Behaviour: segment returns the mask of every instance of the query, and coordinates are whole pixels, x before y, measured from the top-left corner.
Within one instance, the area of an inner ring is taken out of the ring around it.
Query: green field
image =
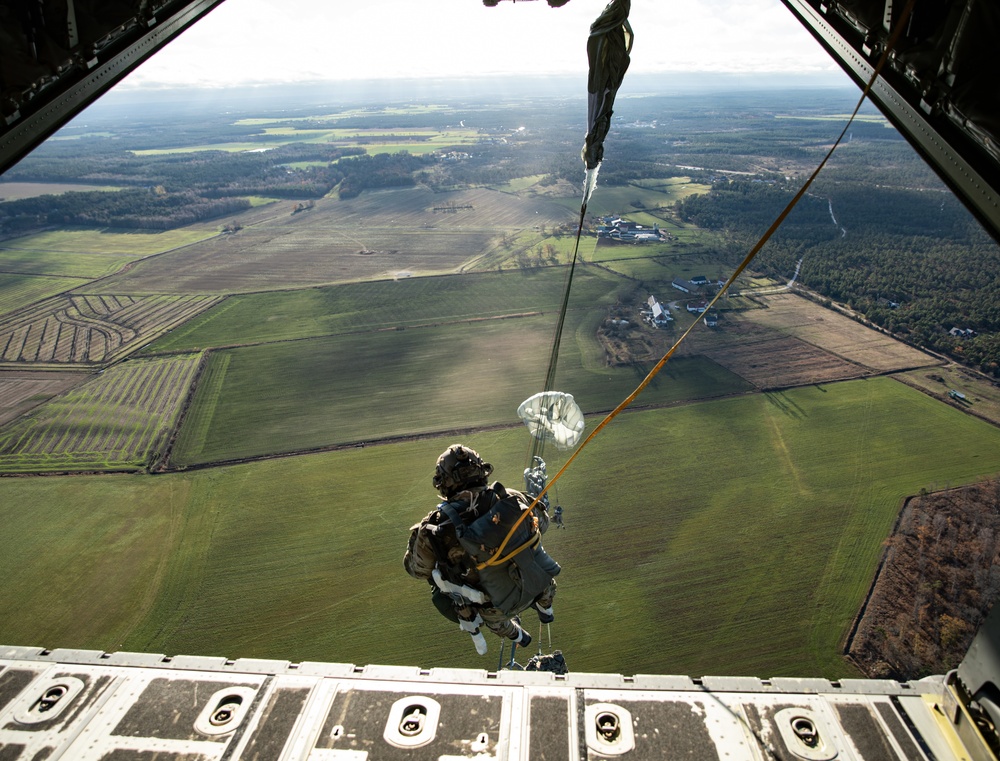
[[[213,352],[209,372],[219,380],[198,387],[188,422],[181,428],[171,464],[180,466],[446,430],[509,424],[519,403],[542,387],[555,324],[555,315],[494,320],[291,341]],[[635,387],[646,370],[604,367],[603,350],[593,336],[601,313],[572,313],[567,317],[557,379],[558,387],[575,395],[585,412],[611,409]],[[746,391],[750,387],[738,377],[702,357],[673,361],[645,392],[644,403],[663,403]]]
[[[45,276],[17,275],[0,274],[0,315],[4,315],[49,297],[72,289],[80,285],[81,281],[77,279]]]
[[[376,281],[302,290],[234,296],[156,342],[148,351],[168,351],[298,339],[334,334],[498,316],[558,310],[567,273],[564,267],[440,277],[410,278],[394,281]],[[629,284],[597,268],[578,268],[573,282],[573,305],[613,303],[620,290]]]
[[[662,207],[672,207],[674,202],[690,195],[708,192],[711,187],[697,183],[653,181],[654,184],[606,185],[599,184],[588,205],[588,214],[594,216],[610,214],[619,214],[635,221],[640,221],[635,215],[640,214],[641,210]],[[579,210],[579,198],[566,198],[559,201],[569,208]],[[654,220],[650,217],[649,225]]]
[[[217,234],[215,228],[199,225],[193,225],[179,229],[155,232],[144,232],[113,229],[94,230],[88,229],[62,229],[9,239],[3,243],[2,249],[23,249],[34,253],[46,251],[74,256],[79,254],[122,255],[135,258],[163,252],[204,240]]]
[[[63,252],[16,249],[0,246],[0,267],[4,272],[79,278],[86,281],[114,273],[127,263],[133,260],[137,257],[120,254],[70,254]]]
[[[208,228],[194,227],[178,230],[150,233],[103,230],[57,230],[9,239],[0,244],[0,284],[0,314],[4,313],[91,280],[113,274],[132,261],[213,237],[217,231]],[[18,273],[35,277],[18,277]],[[77,278],[76,283],[67,278]]]
[[[919,490],[969,482],[995,472],[1000,455],[1000,431],[888,379],[874,379],[622,415],[600,435],[554,488],[555,498],[565,507],[567,530],[549,533],[545,546],[562,565],[552,645],[563,650],[573,671],[844,677],[853,673],[839,658],[838,643],[861,601],[902,498]],[[430,478],[435,457],[453,437],[169,475],[0,480],[0,513],[6,530],[0,534],[0,609],[19,612],[0,618],[0,643],[226,656],[493,669],[498,642],[490,635],[491,656],[477,657],[466,636],[431,609],[426,585],[406,577],[400,563],[409,527],[435,503]],[[480,433],[465,440],[493,461],[499,479],[518,482],[527,442],[524,429]],[[564,460],[550,455],[550,473]]]
[[[360,129],[320,128],[283,126],[265,128],[260,135],[262,142],[240,141],[133,151],[139,156],[212,151],[238,152],[259,151],[264,146],[270,148],[293,143],[315,143],[330,144],[342,147],[360,147],[370,155],[406,151],[416,155],[435,151],[450,147],[476,144],[480,138],[475,129],[456,129],[443,131],[430,128],[406,129]],[[252,121],[264,122],[264,120],[242,120],[240,124],[247,124]]]

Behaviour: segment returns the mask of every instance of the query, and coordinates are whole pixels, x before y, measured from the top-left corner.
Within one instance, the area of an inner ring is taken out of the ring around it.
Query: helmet
[[[439,456],[433,478],[433,485],[442,497],[449,498],[466,489],[487,486],[487,477],[494,471],[492,465],[483,461],[476,451],[462,445],[452,445]]]

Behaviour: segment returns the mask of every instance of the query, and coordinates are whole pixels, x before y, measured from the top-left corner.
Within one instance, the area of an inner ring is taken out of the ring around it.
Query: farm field
[[[310,211],[292,216],[290,204],[281,214],[271,206],[250,210],[258,221],[233,235],[221,236],[164,257],[158,257],[135,264],[128,272],[104,280],[96,287],[107,293],[211,293],[261,291],[373,279],[386,279],[448,272],[496,247],[503,232],[572,221],[570,214],[553,201],[524,201],[512,195],[481,189],[438,194],[425,189],[371,191],[351,200],[320,199]]]
[[[58,296],[41,302],[0,319],[0,363],[21,365],[88,366],[110,362],[129,353],[143,343],[152,339],[217,303],[220,297],[202,296],[160,296],[138,297],[122,295],[93,295],[77,294]]]
[[[550,352],[555,317],[550,315],[491,320],[337,336],[222,350],[211,354],[206,376],[215,380],[200,384],[179,435],[170,464],[174,467],[451,430],[518,424],[515,411],[520,402],[540,389]],[[574,394],[584,412],[610,410],[638,384],[646,370],[605,367],[602,349],[595,339],[595,315],[573,312],[567,317],[556,387]],[[747,391],[747,384],[712,362],[693,358],[671,363],[645,392],[639,404],[661,404]]]
[[[136,257],[122,254],[73,254],[65,252],[16,248],[0,245],[0,272],[17,273],[78,278],[84,282],[116,272],[129,262],[134,261]]]
[[[7,371],[0,371],[0,426],[16,418],[28,410],[86,380],[89,376],[84,373],[57,372]]]
[[[762,390],[818,383],[825,383],[871,375],[873,370],[824,351],[795,337],[748,322],[737,315],[731,314],[712,332],[699,330],[689,337],[690,346],[685,346],[683,350],[707,356]]]
[[[634,246],[630,257],[626,257],[627,252],[621,251],[618,258],[603,260],[598,257],[592,260],[608,270],[645,283],[650,287],[659,287],[658,297],[667,302],[674,300],[674,296],[687,298],[686,294],[671,290],[670,282],[682,272],[687,271],[691,274],[704,274],[711,271],[706,266],[698,266],[705,257],[702,251],[657,252],[651,247]]]
[[[778,330],[812,344],[827,352],[878,371],[905,370],[939,363],[932,356],[877,331],[868,328],[842,315],[792,293],[786,293],[759,297],[768,308],[744,312],[744,318],[749,322]]]
[[[45,403],[3,429],[0,435],[0,473],[124,469],[139,469],[151,464],[163,451],[168,435],[175,424],[201,359],[200,355],[183,355],[174,357],[132,361],[111,368],[81,385]]]
[[[67,192],[114,191],[121,189],[114,186],[68,183],[26,182],[0,182],[0,201],[9,201],[46,195],[59,195]]]
[[[356,332],[541,312],[556,312],[560,306],[567,268],[544,268],[357,283],[290,291],[236,295],[178,327],[148,347],[147,352],[185,350],[299,339],[348,332]],[[613,303],[630,284],[597,268],[579,267],[575,273],[571,308]],[[400,308],[389,308],[385,305],[404,305]]]
[[[694,183],[678,183],[646,184],[647,183],[613,186],[599,185],[599,190],[595,192],[588,206],[588,214],[594,217],[609,214],[619,214],[634,220],[633,213],[637,214],[642,211],[655,209],[659,207],[673,206],[674,202],[691,195],[709,192],[711,186]],[[571,196],[560,201],[570,209],[579,210],[580,198]]]
[[[21,274],[0,274],[0,315],[5,315],[32,304],[38,301],[70,290],[81,285],[81,280],[73,278],[25,275]]]
[[[767,389],[828,382],[920,367],[936,370],[940,362],[933,357],[868,328],[835,311],[822,308],[809,300],[791,293],[755,298],[766,308],[727,313],[716,329],[693,331],[681,352],[706,356],[761,389]]]
[[[47,297],[85,285],[91,280],[112,274],[131,262],[198,242],[219,234],[213,227],[193,225],[184,229],[154,233],[106,230],[55,230],[8,239],[0,243],[0,316],[29,305]]]
[[[206,223],[198,223],[174,230],[160,231],[139,231],[109,228],[99,230],[87,229],[66,229],[52,230],[5,240],[0,249],[13,251],[22,250],[34,253],[49,252],[74,256],[88,254],[103,256],[123,256],[135,259],[168,251],[195,243],[218,234],[217,225]]]
[[[265,127],[258,136],[259,142],[243,141],[224,143],[211,143],[195,146],[171,147],[135,151],[136,156],[211,151],[244,152],[276,147],[293,143],[319,143],[344,147],[361,147],[369,154],[408,152],[415,155],[442,150],[452,146],[459,148],[480,143],[481,137],[475,129],[456,129],[440,130],[432,128],[383,129],[326,128],[308,126],[307,122],[302,126]],[[240,124],[247,124],[252,121],[271,122],[259,120],[241,120]]]
[[[954,364],[944,365],[901,373],[895,376],[899,380],[923,391],[936,399],[1000,425],[1000,387],[993,381],[967,368]],[[966,396],[964,400],[951,398],[948,393],[951,389]]]
[[[563,650],[572,671],[844,677],[855,675],[840,658],[838,645],[866,591],[884,540],[906,495],[937,485],[967,483],[994,472],[1000,453],[1000,431],[889,379],[878,378],[624,414],[600,434],[553,489],[565,510],[567,530],[548,533],[545,546],[562,565],[552,645]],[[0,479],[0,514],[7,530],[0,535],[0,607],[23,614],[0,619],[0,641],[59,647],[441,667],[493,668],[498,641],[489,635],[491,654],[480,659],[464,634],[434,611],[425,585],[407,577],[399,564],[410,527],[436,502],[429,479],[437,453],[456,439],[451,436],[182,473],[47,479]],[[520,480],[527,435],[521,428],[463,436],[495,464],[497,477],[513,486]],[[548,452],[551,473],[565,460]]]

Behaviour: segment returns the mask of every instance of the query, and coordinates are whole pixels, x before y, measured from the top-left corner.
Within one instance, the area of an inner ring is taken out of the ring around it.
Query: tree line
[[[427,168],[435,159],[402,152],[368,156],[363,149],[297,143],[258,153],[213,151],[148,155],[137,155],[129,151],[69,152],[63,144],[55,147],[27,159],[4,176],[9,180],[40,182],[82,182],[128,186],[118,191],[71,192],[56,196],[44,196],[0,203],[0,231],[8,233],[25,232],[40,226],[59,224],[87,226],[168,229],[249,209],[248,195],[305,200],[320,198],[339,186],[341,198],[355,197],[365,189],[413,186],[416,172]]]
[[[133,189],[116,192],[91,191],[39,196],[0,204],[0,230],[7,232],[26,232],[39,227],[54,225],[69,225],[89,227],[113,227],[161,230],[170,229],[221,216],[241,212],[250,208],[250,202],[244,198],[206,199],[192,192],[168,193],[162,188]]]

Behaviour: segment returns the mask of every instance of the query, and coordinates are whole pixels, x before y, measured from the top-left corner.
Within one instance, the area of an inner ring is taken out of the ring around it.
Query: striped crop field
[[[32,412],[0,430],[0,472],[34,472],[139,469],[152,463],[163,451],[200,364],[200,353],[170,357],[130,361],[109,369],[88,382],[40,406]]]
[[[21,369],[27,364],[59,365],[91,365],[112,362],[218,302],[222,297],[190,296],[154,296],[144,297],[78,294],[57,296],[12,314],[0,322],[0,363],[14,363]]]

